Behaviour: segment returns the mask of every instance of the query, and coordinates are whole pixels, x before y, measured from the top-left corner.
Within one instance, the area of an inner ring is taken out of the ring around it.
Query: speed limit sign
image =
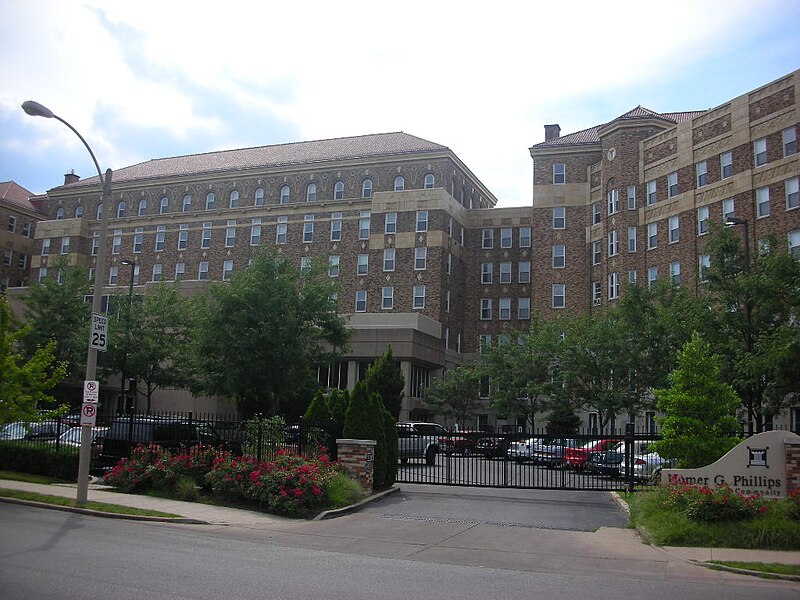
[[[80,426],[90,426],[94,427],[96,423],[97,408],[97,404],[94,403],[84,402],[81,409],[81,419]]]

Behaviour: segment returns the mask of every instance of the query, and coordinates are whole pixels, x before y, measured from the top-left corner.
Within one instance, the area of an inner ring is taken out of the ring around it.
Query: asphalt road
[[[694,580],[611,574],[599,568],[585,574],[488,567],[427,560],[412,553],[406,557],[379,557],[359,550],[382,542],[329,535],[315,523],[304,522],[294,531],[276,532],[266,529],[161,524],[110,519],[9,504],[0,504],[0,598],[27,599],[198,599],[273,599],[378,600],[399,598],[403,600],[519,598],[543,600],[614,599],[632,597],[653,600],[672,600],[676,597],[745,600],[797,598],[797,590],[760,582],[720,585],[722,579]],[[338,519],[330,524],[337,528],[362,525],[372,517],[360,514],[356,520]],[[318,549],[294,545],[298,530],[305,532],[302,544],[316,543]]]

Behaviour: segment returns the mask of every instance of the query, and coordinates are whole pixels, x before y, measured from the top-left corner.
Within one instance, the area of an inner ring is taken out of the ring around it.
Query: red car
[[[449,436],[439,438],[439,447],[447,456],[456,453],[462,454],[466,456],[475,453],[477,448],[478,442],[486,436],[486,432],[469,430],[464,430],[456,432]]]
[[[582,470],[585,466],[590,453],[611,450],[616,447],[620,440],[605,439],[595,440],[587,442],[581,446],[576,448],[566,448],[564,452],[564,464],[578,471]]]

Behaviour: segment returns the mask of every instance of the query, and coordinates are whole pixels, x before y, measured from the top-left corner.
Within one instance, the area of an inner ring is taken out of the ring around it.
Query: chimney
[[[67,185],[78,182],[80,180],[79,176],[75,174],[74,169],[68,173],[64,175],[64,185]]]
[[[544,126],[545,130],[545,142],[560,138],[560,126],[557,124],[552,124]]]

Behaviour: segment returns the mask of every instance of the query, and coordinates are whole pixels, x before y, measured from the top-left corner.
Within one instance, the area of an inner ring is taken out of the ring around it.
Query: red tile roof
[[[23,209],[35,212],[41,212],[35,205],[31,203],[30,198],[35,196],[33,193],[12,181],[0,182],[0,200],[4,200]]]
[[[447,151],[446,147],[403,132],[397,132],[291,143],[155,159],[115,170],[113,174],[113,182],[119,182],[166,177],[182,176],[225,171],[247,170],[253,168],[276,167],[352,159]],[[98,177],[92,177],[72,184],[69,188],[85,185],[97,185]]]

